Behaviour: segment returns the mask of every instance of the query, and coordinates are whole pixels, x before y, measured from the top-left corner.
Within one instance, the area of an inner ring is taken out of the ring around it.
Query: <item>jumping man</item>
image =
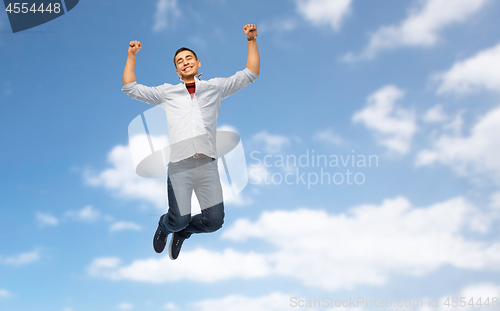
[[[173,261],[178,257],[184,240],[189,238],[193,233],[203,233],[214,232],[222,227],[224,216],[224,207],[217,163],[216,136],[217,118],[222,100],[240,90],[254,81],[259,75],[260,59],[256,41],[257,33],[256,25],[248,24],[243,27],[248,43],[248,54],[246,68],[227,78],[215,78],[205,81],[200,79],[199,68],[201,64],[195,52],[185,47],[178,49],[174,56],[174,63],[181,82],[177,85],[165,84],[155,87],[150,87],[136,83],[135,70],[136,53],[143,47],[139,41],[131,41],[128,50],[128,56],[123,76],[123,92],[132,98],[163,108],[166,113],[170,143],[170,160],[167,171],[167,188],[169,207],[168,212],[160,217],[159,224],[153,239],[153,246],[156,253],[161,253],[165,248],[168,235],[172,233],[169,249],[169,256]],[[202,213],[191,217],[191,199],[193,190],[197,196]]]

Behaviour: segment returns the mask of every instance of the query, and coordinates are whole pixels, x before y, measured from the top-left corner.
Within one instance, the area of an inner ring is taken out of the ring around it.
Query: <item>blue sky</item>
[[[397,301],[439,299],[439,311],[447,297],[483,298],[500,297],[500,162],[498,155],[500,148],[500,26],[497,21],[500,4],[492,0],[430,0],[408,1],[312,0],[238,2],[219,0],[184,2],[174,0],[126,1],[81,1],[70,13],[33,29],[12,35],[6,13],[0,13],[0,69],[1,133],[0,284],[0,310],[96,310],[221,310],[327,310],[324,306],[294,307],[291,301],[368,299]],[[243,27],[247,23],[257,24],[261,66],[260,76],[253,84],[223,101],[217,125],[241,134],[250,180],[239,196],[227,201],[224,227],[215,233],[191,236],[176,262],[153,252],[151,241],[160,215],[166,212],[165,180],[141,178],[135,174],[128,142],[128,123],[152,106],[131,99],[120,91],[129,40],[140,40],[143,45],[136,62],[137,82],[151,86],[179,82],[171,58],[181,45],[195,49],[202,65],[203,78],[226,77],[245,67],[247,48]],[[281,166],[275,161],[287,156],[314,154],[328,157],[377,157],[378,166]],[[306,183],[323,172],[347,178],[347,170],[364,182]],[[361,303],[356,310],[378,309]],[[424,310],[417,305],[400,309]],[[268,166],[258,162],[268,155]],[[288,172],[292,183],[282,181]],[[305,183],[296,178],[304,173]]]

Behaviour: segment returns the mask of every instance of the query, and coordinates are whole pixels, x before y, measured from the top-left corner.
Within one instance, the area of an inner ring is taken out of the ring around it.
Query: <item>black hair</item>
[[[196,53],[192,50],[188,48],[184,47],[183,47],[179,49],[178,49],[175,54],[173,59],[175,67],[177,68],[177,65],[175,61],[175,58],[180,52],[185,51],[190,51],[194,56],[197,61],[198,59]]]

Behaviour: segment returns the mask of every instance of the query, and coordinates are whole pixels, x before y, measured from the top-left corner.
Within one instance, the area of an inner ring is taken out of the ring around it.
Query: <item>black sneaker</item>
[[[174,233],[172,233],[172,237],[171,241],[169,245],[169,255],[170,259],[174,260],[178,257],[183,243],[185,239],[180,237],[179,236],[178,234]]]
[[[158,227],[155,233],[153,241],[153,245],[155,252],[160,253],[162,253],[166,245],[168,234],[166,235],[162,232],[159,226]]]

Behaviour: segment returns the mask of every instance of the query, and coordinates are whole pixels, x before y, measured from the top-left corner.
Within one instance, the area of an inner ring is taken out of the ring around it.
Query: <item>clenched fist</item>
[[[136,55],[138,51],[142,48],[142,44],[138,41],[130,41],[129,47],[128,49],[128,53],[134,55]]]
[[[257,26],[253,24],[248,24],[244,26],[243,29],[246,35],[248,40],[251,40],[257,37]]]

